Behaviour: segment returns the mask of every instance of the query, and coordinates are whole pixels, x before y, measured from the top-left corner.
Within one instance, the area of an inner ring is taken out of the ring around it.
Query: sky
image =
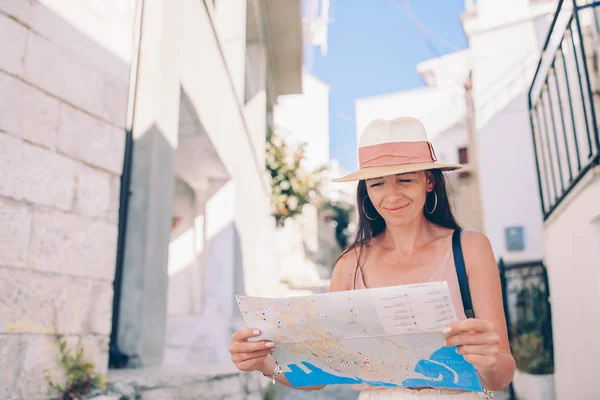
[[[425,86],[416,71],[417,64],[422,61],[465,48],[467,44],[460,22],[460,15],[464,10],[465,0],[331,0],[330,16],[332,20],[329,26],[327,55],[322,56],[319,49],[315,47],[310,72],[330,85],[330,156],[339,160],[342,167],[351,172],[357,167],[356,132],[354,121],[354,99],[407,90]],[[418,21],[410,18],[404,5],[406,1]],[[422,28],[418,29],[419,20]]]

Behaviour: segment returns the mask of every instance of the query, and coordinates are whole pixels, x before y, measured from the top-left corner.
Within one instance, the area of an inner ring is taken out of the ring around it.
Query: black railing
[[[546,373],[554,368],[554,358],[552,328],[552,316],[548,278],[546,269],[542,261],[515,263],[505,263],[501,258],[498,266],[500,276],[504,306],[510,344],[519,369],[532,373]],[[511,383],[509,390],[510,399],[515,400],[515,394]],[[534,347],[527,348],[524,344]],[[536,358],[535,363],[532,358]]]
[[[600,1],[588,2],[573,0],[560,0],[549,30],[535,74],[528,94],[530,119],[533,139],[540,197],[544,220],[548,218],[588,171],[600,162],[600,140],[598,130],[598,120],[594,100],[595,96],[600,96],[600,91],[595,89],[599,79],[596,61],[596,48],[600,48],[600,34],[599,11]]]

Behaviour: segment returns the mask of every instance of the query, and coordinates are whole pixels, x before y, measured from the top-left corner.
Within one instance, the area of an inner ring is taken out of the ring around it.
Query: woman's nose
[[[398,200],[403,197],[403,195],[402,188],[398,185],[388,185],[388,190],[386,194],[389,201],[390,200]]]

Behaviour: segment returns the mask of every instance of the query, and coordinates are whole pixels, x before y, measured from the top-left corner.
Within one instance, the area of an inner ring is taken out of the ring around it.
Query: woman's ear
[[[434,176],[430,171],[426,171],[426,188],[427,192],[430,192],[434,190],[436,180]]]

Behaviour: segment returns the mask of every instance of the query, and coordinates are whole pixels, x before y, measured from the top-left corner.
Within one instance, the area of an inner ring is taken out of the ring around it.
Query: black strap
[[[467,318],[475,318],[469,286],[461,243],[461,235],[462,229],[459,228],[454,231],[452,239],[452,244],[455,267],[457,275],[464,311]]]

